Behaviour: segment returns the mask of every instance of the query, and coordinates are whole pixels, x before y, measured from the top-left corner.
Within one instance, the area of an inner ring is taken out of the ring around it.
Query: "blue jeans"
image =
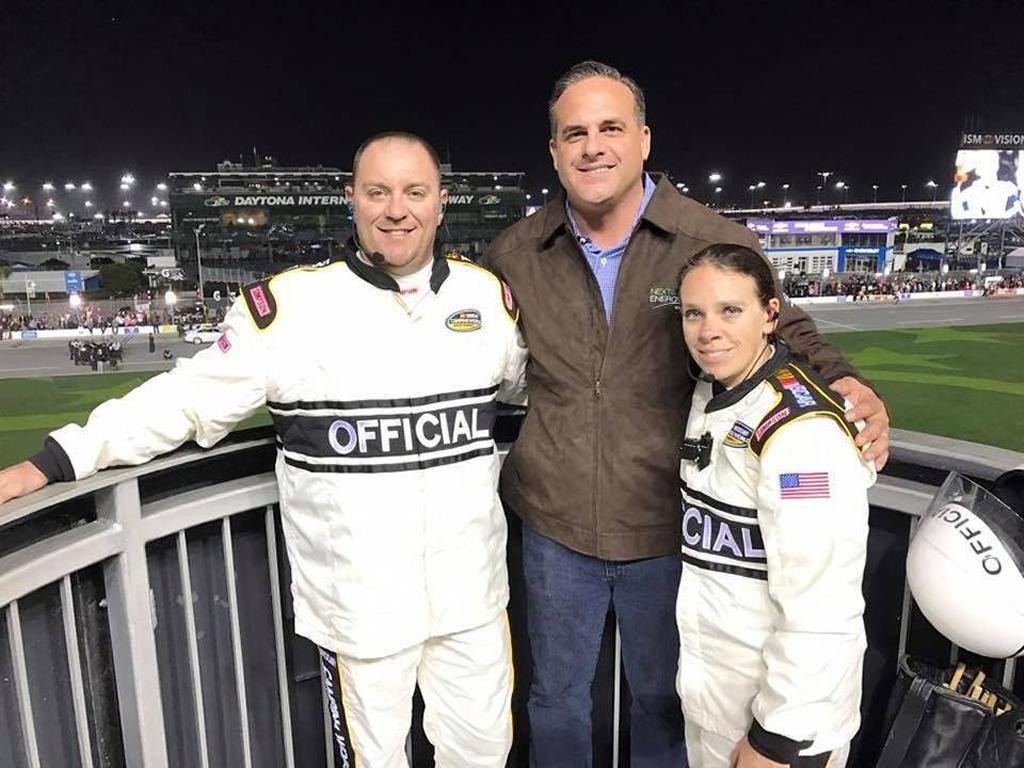
[[[608,610],[613,606],[621,635],[622,659],[632,699],[630,714],[631,768],[686,768],[683,720],[674,681],[680,651],[674,610],[681,569],[681,559],[676,555],[625,562],[606,561],[577,553],[523,525],[523,565],[525,573],[527,624],[533,659],[533,675],[528,705],[530,724],[531,764],[534,768],[580,768],[592,765],[591,715],[592,709],[591,690]]]

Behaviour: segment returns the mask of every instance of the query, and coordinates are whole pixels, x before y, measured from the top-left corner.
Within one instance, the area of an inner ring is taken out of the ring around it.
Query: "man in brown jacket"
[[[631,693],[632,768],[686,765],[680,707],[673,685],[679,647],[673,611],[680,571],[680,505],[677,452],[693,390],[693,370],[681,338],[676,292],[676,274],[691,256],[709,243],[729,242],[759,247],[751,231],[682,196],[664,179],[657,185],[642,171],[651,143],[642,90],[615,69],[593,61],[575,65],[557,81],[549,104],[551,155],[565,193],[500,235],[485,255],[485,262],[510,285],[521,308],[521,327],[531,352],[528,370],[529,412],[503,470],[501,487],[505,503],[522,518],[528,631],[534,663],[529,705],[532,764],[540,768],[591,765],[591,689],[607,610],[613,605],[621,634],[623,660]],[[867,458],[884,464],[888,447],[888,417],[881,401],[799,309],[785,307],[777,330],[797,357],[804,358],[856,406],[847,417],[868,420],[860,439]]]

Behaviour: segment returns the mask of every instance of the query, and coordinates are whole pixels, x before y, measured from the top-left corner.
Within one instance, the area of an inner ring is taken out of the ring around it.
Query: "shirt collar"
[[[656,185],[648,173],[643,173],[643,196],[630,231],[626,235],[615,247],[617,247],[628,240],[646,210],[649,203],[655,192]],[[582,233],[579,228],[568,200],[566,198],[564,205],[566,216],[572,232],[581,245],[589,244],[592,240]]]
[[[655,188],[647,206],[641,213],[641,218],[664,232],[670,232],[675,228],[678,211],[679,192],[666,176],[655,184]],[[544,247],[548,246],[556,235],[564,228],[571,235],[572,231],[567,214],[565,189],[560,189],[556,197],[546,204],[535,216],[541,217],[540,241]],[[645,173],[645,194],[647,186],[646,179],[650,177]]]

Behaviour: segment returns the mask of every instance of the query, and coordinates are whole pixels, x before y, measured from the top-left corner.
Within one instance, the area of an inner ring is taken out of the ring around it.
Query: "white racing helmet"
[[[1007,658],[1024,654],[1024,520],[990,492],[957,473],[950,473],[922,517],[910,543],[907,560],[907,574],[911,592],[921,611],[933,626],[958,646],[986,657]]]

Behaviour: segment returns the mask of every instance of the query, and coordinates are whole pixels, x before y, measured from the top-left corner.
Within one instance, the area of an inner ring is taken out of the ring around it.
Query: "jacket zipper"
[[[594,416],[593,476],[592,499],[592,523],[595,536],[594,542],[595,550],[600,557],[600,537],[598,529],[599,464],[601,440],[601,421],[600,402],[603,396],[601,385],[601,379],[607,347],[607,332],[606,338],[599,362],[592,370],[593,384],[592,390],[593,396]],[[596,291],[598,297],[603,299],[598,282],[582,248],[577,241],[577,252],[585,272],[588,291]],[[605,322],[609,325],[605,316]]]

